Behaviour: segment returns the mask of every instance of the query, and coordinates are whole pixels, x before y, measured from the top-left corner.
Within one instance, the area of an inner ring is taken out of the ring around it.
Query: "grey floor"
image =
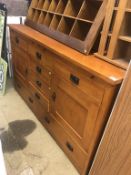
[[[0,96],[0,137],[2,141],[5,161],[7,172],[8,175],[78,175],[76,170],[65,155],[62,150],[58,147],[56,143],[48,133],[39,122],[34,115],[14,89],[11,81],[8,81],[7,91],[5,96]]]

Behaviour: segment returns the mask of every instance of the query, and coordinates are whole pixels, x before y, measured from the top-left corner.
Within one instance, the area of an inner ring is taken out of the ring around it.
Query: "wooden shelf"
[[[89,54],[97,37],[102,23],[105,15],[106,7],[107,2],[101,1],[81,0],[32,0],[28,13],[26,24],[33,28],[58,40],[70,46],[71,47],[76,49],[85,54]],[[87,37],[90,33],[91,37]],[[73,34],[74,30],[77,33]],[[59,15],[60,17],[57,16]],[[54,30],[49,30],[52,29]],[[98,48],[98,43],[97,46]]]
[[[109,12],[107,9],[107,13],[106,15],[107,17],[104,23],[104,26],[103,31],[101,35],[101,44],[98,51],[98,55],[102,58],[109,59],[113,64],[117,63],[120,67],[125,67],[126,70],[127,66],[125,66],[126,64],[130,62],[131,58],[131,24],[130,26],[131,18],[131,1],[129,0],[118,0],[117,2],[117,6],[115,3],[114,5],[114,0],[112,0],[108,2]],[[114,20],[108,20],[109,18],[111,19],[111,16]],[[107,27],[107,26],[109,26],[108,30]]]
[[[131,44],[131,37],[127,36],[119,36],[119,39],[125,41],[130,42]]]

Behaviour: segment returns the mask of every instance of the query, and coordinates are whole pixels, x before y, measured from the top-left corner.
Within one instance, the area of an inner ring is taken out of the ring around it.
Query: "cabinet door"
[[[68,82],[58,78],[54,77],[53,84],[51,100],[51,112],[58,122],[60,122],[67,132],[74,137],[85,150],[88,151],[88,147],[90,143],[93,132],[93,129],[96,117],[98,112],[99,106],[86,95],[88,94],[83,93],[81,90],[74,86],[71,86]]]
[[[14,50],[13,53],[13,61],[14,71],[19,72],[17,73],[21,74],[21,76],[25,79],[27,78],[28,72],[29,58],[28,54],[22,50],[19,50],[21,49],[15,47],[13,50]]]

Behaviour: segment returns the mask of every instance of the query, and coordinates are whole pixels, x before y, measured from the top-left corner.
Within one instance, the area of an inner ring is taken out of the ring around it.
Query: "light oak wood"
[[[130,64],[126,75],[123,83],[116,101],[111,115],[109,120],[105,131],[99,147],[95,158],[94,161],[93,165],[89,174],[92,175],[96,175],[94,174],[101,175],[112,175],[116,174],[123,175],[123,174],[130,175],[131,171],[131,165],[130,167],[131,159],[131,154],[130,156],[131,150],[131,123],[130,121],[131,115],[130,111],[131,107],[131,99],[130,101],[131,95],[131,78],[130,80],[131,72],[131,64]]]
[[[15,35],[26,40],[27,47],[27,51],[24,50],[21,45],[17,45],[12,39],[12,45],[15,82],[14,81],[16,89],[34,113],[55,139],[70,159],[81,175],[85,175],[88,172],[102,133],[110,112],[116,95],[124,75],[125,71],[109,64],[92,56],[86,56],[63,45],[33,30],[28,27],[19,25],[19,27],[15,25],[11,25],[11,37]],[[24,68],[19,66],[21,64],[26,65],[28,61],[27,71],[27,75],[23,76]],[[84,61],[82,66],[81,62],[82,57]],[[19,65],[19,58],[22,58]]]
[[[26,26],[22,25],[10,25],[10,28],[17,31],[19,34],[27,36],[25,37],[33,41],[34,44],[37,41],[38,44],[43,46],[43,47],[48,49],[55,54],[70,62],[86,71],[90,72],[91,74],[95,75],[100,78],[112,84],[113,85],[119,84],[123,79],[125,72],[125,70],[123,70],[106,62],[99,59],[92,55],[86,56],[64,45],[32,29]],[[34,51],[33,47],[30,52],[32,54]],[[48,56],[48,58],[49,60],[50,56]],[[35,56],[35,52],[33,55]]]

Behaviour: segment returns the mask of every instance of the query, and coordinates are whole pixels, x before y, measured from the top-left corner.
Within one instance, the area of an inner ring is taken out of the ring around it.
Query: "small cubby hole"
[[[58,15],[54,15],[54,16],[50,25],[51,30],[52,29],[55,29],[56,30],[60,22],[61,18],[62,17]]]
[[[49,13],[47,13],[44,21],[44,24],[49,27],[50,24],[53,18],[53,14]]]
[[[52,0],[51,4],[50,5],[48,10],[54,12],[55,12],[56,9],[58,5],[59,0]]]
[[[45,0],[39,0],[37,7],[37,8],[42,9],[43,9],[43,7]]]
[[[90,23],[78,20],[76,21],[71,33],[70,32],[70,36],[71,36],[80,40],[84,41],[85,40],[88,33],[91,27],[91,24]]]
[[[102,2],[102,1],[87,0],[85,0],[80,11],[78,15],[78,18],[80,18],[91,21],[95,21],[94,20],[101,6]]]
[[[47,10],[46,11],[48,10],[52,0],[46,0],[44,1],[43,10]]]
[[[65,10],[64,13],[66,15],[77,17],[78,14],[81,8],[82,4],[83,1],[77,0],[69,0]]]
[[[67,5],[68,0],[60,0],[57,7],[55,11],[56,13],[63,14],[65,9]]]
[[[62,18],[59,25],[57,29],[61,32],[65,34],[69,35],[70,32],[72,28],[74,23],[74,19],[68,18],[66,17],[62,17]]]
[[[131,13],[130,12],[126,12],[124,17],[123,20],[121,27],[120,35],[125,36],[131,37],[131,24],[130,26],[131,18]]]
[[[129,61],[131,60],[131,43],[125,41],[119,40],[118,39],[118,43],[116,47],[114,55],[114,59],[123,59]]]
[[[41,11],[39,10],[35,10],[33,20],[33,22],[36,22],[37,24]]]
[[[43,24],[47,13],[45,12],[41,12],[40,16],[39,17],[38,22],[39,24]]]

